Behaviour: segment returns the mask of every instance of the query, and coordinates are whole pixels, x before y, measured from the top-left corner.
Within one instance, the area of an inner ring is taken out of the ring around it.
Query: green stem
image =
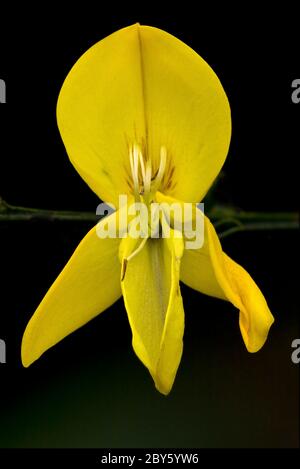
[[[299,214],[296,212],[262,212],[244,211],[238,208],[232,206],[228,206],[216,205],[211,209],[210,214],[211,219],[230,219],[237,220],[241,222],[248,221],[254,221],[252,220],[261,221],[299,221]]]
[[[14,206],[9,204],[0,198],[0,221],[30,221],[36,219],[50,221],[87,221],[96,222],[99,220],[99,216],[97,217],[95,213],[89,212],[64,211],[50,210],[31,208],[18,206]]]
[[[230,228],[226,230],[221,232],[218,234],[220,239],[223,239],[239,232],[246,231],[258,231],[281,230],[294,230],[299,228],[299,222],[290,220],[292,221],[287,221],[279,222],[281,221],[268,222],[248,223]]]
[[[299,217],[297,212],[252,212],[244,211],[232,206],[227,206],[215,205],[207,214],[218,230],[220,238],[224,238],[233,234],[243,231],[276,230],[293,230],[299,228]],[[91,212],[61,211],[22,207],[10,205],[0,198],[0,221],[30,221],[35,219],[49,221],[83,221],[96,223],[100,217]]]
[[[234,207],[217,205],[213,207],[209,214],[209,217],[218,231],[220,239],[223,239],[238,232],[245,231],[292,230],[299,229],[299,214],[296,212],[262,212],[244,211]],[[227,226],[227,228],[220,230],[221,227]]]

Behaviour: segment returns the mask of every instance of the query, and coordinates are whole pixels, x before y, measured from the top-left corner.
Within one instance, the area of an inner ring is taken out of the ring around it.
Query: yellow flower
[[[121,238],[122,226],[118,226],[119,237],[100,239],[96,232],[120,215],[119,194],[127,194],[131,200],[144,201],[148,210],[154,202],[174,203],[174,201],[195,203],[202,200],[222,167],[229,147],[231,128],[230,108],[224,91],[216,75],[204,60],[185,44],[162,30],[137,24],[118,31],[93,46],[76,63],[65,80],[58,101],[57,111],[58,125],[71,162],[93,191],[103,200],[116,206],[118,210],[104,219],[85,236],[63,270],[47,293],[28,324],[22,341],[22,361],[26,368],[48,349],[106,309],[123,295],[133,337],[133,348],[152,376],[158,390],[166,395],[171,390],[182,353],[184,324],[184,313],[178,280],[203,293],[230,301],[239,311],[239,325],[247,349],[254,353],[263,346],[273,319],[263,295],[248,273],[224,253],[212,224],[204,216],[204,245],[197,249],[185,249],[185,237],[176,236],[175,221],[171,223],[170,237],[151,238],[148,231],[143,239]],[[168,222],[162,215],[160,221],[163,232]]]

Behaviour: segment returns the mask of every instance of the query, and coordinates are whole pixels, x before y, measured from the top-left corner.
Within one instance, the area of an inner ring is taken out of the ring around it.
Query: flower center
[[[146,205],[150,205],[157,190],[159,190],[166,168],[166,158],[167,154],[166,149],[163,145],[160,150],[160,162],[158,170],[152,175],[152,167],[151,160],[144,161],[143,155],[140,147],[135,143],[130,149],[129,155],[133,184],[133,189],[136,202],[143,201]]]

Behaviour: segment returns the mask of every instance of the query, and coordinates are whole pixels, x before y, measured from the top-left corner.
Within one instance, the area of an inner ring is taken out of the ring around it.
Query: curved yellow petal
[[[184,326],[184,314],[179,285],[179,267],[181,252],[178,256],[179,248],[170,248],[166,239],[149,239],[141,250],[128,261],[122,283],[123,296],[133,336],[133,347],[137,355],[151,373],[157,389],[164,394],[168,394],[172,387],[181,358],[183,345],[182,341]]]
[[[262,293],[250,275],[239,265],[223,252],[220,242],[213,226],[207,217],[205,217],[205,223],[204,244],[202,248],[198,250],[186,250],[183,257],[181,267],[181,280],[189,286],[203,293],[220,298],[229,300],[234,306],[240,310],[239,323],[241,332],[246,346],[249,352],[256,352],[264,345],[270,328],[274,320]]]
[[[120,264],[118,258],[119,239],[99,239],[96,232],[96,227],[93,227],[79,245],[61,273],[52,285],[30,320],[25,331],[22,342],[22,364],[27,367],[41,356],[47,350],[66,336],[86,323],[113,304],[121,296],[120,281]],[[115,218],[116,213],[109,216]]]
[[[142,144],[141,139],[145,137],[142,78],[141,69],[140,46],[138,32],[138,24],[118,31],[97,43],[86,52],[75,64],[64,81],[57,103],[57,121],[62,138],[71,161],[81,176],[91,188],[101,199],[118,206],[117,194],[122,193],[128,193],[128,180],[130,176],[129,153],[129,146],[135,142]]]
[[[132,187],[129,159],[129,147],[135,143],[142,147],[145,158],[152,159],[154,172],[158,167],[161,147],[166,147],[168,161],[162,191],[185,201],[201,201],[223,164],[228,150],[231,130],[230,110],[226,95],[216,75],[204,60],[186,45],[166,32],[152,27],[135,25],[116,32],[96,44],[77,61],[64,82],[57,105],[58,126],[71,161],[81,176],[102,199],[117,205],[117,193],[128,193]]]
[[[181,272],[180,277],[181,281],[190,287],[204,294],[225,300],[227,298],[217,280],[212,262],[208,250],[207,242],[204,242],[204,246],[199,249],[193,249],[185,250],[181,266]]]
[[[230,109],[227,97],[218,78],[211,68],[198,54],[185,44],[173,36],[159,29],[146,26],[140,26],[140,35],[146,116],[148,154],[154,159],[159,158],[160,147],[164,146],[167,152],[168,164],[165,181],[165,186],[161,189],[164,193],[187,202],[200,202],[219,172],[227,155],[231,134],[231,122]]]

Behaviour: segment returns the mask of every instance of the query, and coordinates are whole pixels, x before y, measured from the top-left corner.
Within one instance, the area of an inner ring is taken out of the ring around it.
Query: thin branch
[[[244,211],[232,206],[227,206],[215,205],[207,214],[219,232],[219,237],[224,239],[229,236],[242,231],[283,230],[294,230],[299,228],[299,215],[295,212],[262,212]],[[92,212],[66,211],[48,210],[16,206],[11,205],[0,198],[0,221],[30,221],[34,220],[55,221],[83,221],[96,223],[101,218]],[[228,229],[220,230],[221,226]]]
[[[49,210],[16,206],[11,205],[6,202],[0,198],[0,221],[31,221],[35,219],[43,220],[48,221],[88,221],[95,222],[99,221],[100,216],[96,216],[96,214],[91,212],[73,211],[67,211]]]
[[[209,216],[213,220],[222,220],[222,222],[226,220],[234,220],[238,222],[243,222],[260,221],[264,222],[269,221],[292,221],[299,222],[299,214],[296,212],[264,212],[245,211],[236,207],[230,206],[215,205],[211,210]]]
[[[240,232],[251,231],[260,231],[283,230],[292,230],[299,229],[299,223],[296,221],[290,220],[292,221],[281,221],[275,220],[272,222],[265,222],[263,221],[255,223],[246,223],[242,225],[232,227],[222,232],[218,233],[219,239],[223,239],[227,237]]]

